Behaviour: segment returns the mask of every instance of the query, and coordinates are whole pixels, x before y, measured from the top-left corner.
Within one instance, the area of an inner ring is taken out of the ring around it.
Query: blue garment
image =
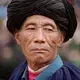
[[[38,76],[35,80],[48,80],[48,76],[49,77],[52,75],[59,69],[63,66],[63,63],[59,55],[56,57],[56,58],[45,70],[39,75]],[[28,80],[26,75],[29,74],[27,72],[27,68],[26,68],[23,74],[22,79],[23,80],[23,78],[26,80]],[[45,76],[45,74],[46,74],[46,75]]]
[[[76,67],[71,63],[70,62],[66,62],[62,63],[62,61],[58,55],[57,57],[45,70],[41,73],[39,75],[36,79],[37,80],[80,80],[80,69]],[[26,78],[27,78],[26,80],[29,80],[28,79],[28,76],[27,66],[27,62],[22,63],[19,67],[16,68],[9,80],[21,80],[23,76],[23,79],[24,80],[25,80],[25,79],[24,78],[25,78],[25,74],[26,74]],[[26,68],[26,72],[25,70]]]

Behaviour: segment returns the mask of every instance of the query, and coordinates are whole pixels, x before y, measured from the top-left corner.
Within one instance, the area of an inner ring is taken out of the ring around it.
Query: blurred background
[[[15,41],[13,36],[9,33],[6,27],[7,13],[6,11],[7,7],[7,6],[11,0],[0,0],[0,80],[8,80],[8,79],[10,76],[15,67],[21,63],[21,62],[25,60],[25,58],[22,53],[19,46],[17,45]],[[59,52],[61,56],[64,61],[70,61],[77,66],[80,67],[80,0],[69,0],[69,1],[73,6],[75,9],[75,11],[78,23],[76,32],[75,33],[72,39],[67,42],[63,44],[59,51]]]

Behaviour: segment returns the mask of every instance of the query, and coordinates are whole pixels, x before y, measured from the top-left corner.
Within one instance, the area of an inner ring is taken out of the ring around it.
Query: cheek
[[[53,35],[50,35],[50,39],[52,42],[53,43],[58,44],[60,40],[60,35],[61,34],[57,33]]]
[[[60,37],[58,33],[54,33],[56,34],[45,35],[45,37],[48,43],[52,48],[56,48],[57,44],[60,39]]]
[[[31,42],[33,38],[33,34],[29,34],[29,33],[22,32],[21,34],[20,32],[20,45],[24,54],[28,52],[28,47]]]
[[[33,38],[32,35],[34,35],[30,33],[26,33],[25,31],[20,33],[21,45],[25,44],[23,45],[27,44],[28,45],[32,39]]]

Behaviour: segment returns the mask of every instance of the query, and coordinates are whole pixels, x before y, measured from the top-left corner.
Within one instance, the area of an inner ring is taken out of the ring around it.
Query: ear
[[[64,42],[65,36],[65,32],[61,32],[59,41],[57,42],[57,46],[60,47],[61,47],[62,43]]]
[[[21,33],[17,32],[14,34],[15,38],[15,39],[18,45],[20,45],[21,41],[20,38],[20,34]]]

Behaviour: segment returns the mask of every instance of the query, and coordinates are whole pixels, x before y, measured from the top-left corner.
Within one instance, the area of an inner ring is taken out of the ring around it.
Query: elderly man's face
[[[49,62],[49,63],[53,61],[53,58],[54,60],[57,54],[57,47],[60,46],[64,39],[64,37],[60,31],[57,27],[57,26],[53,20],[47,17],[40,15],[34,15],[29,17],[25,20],[25,21],[21,29],[21,30],[16,33],[15,34],[15,38],[18,44],[20,45],[23,52],[26,57],[27,61],[29,62],[44,63]]]

